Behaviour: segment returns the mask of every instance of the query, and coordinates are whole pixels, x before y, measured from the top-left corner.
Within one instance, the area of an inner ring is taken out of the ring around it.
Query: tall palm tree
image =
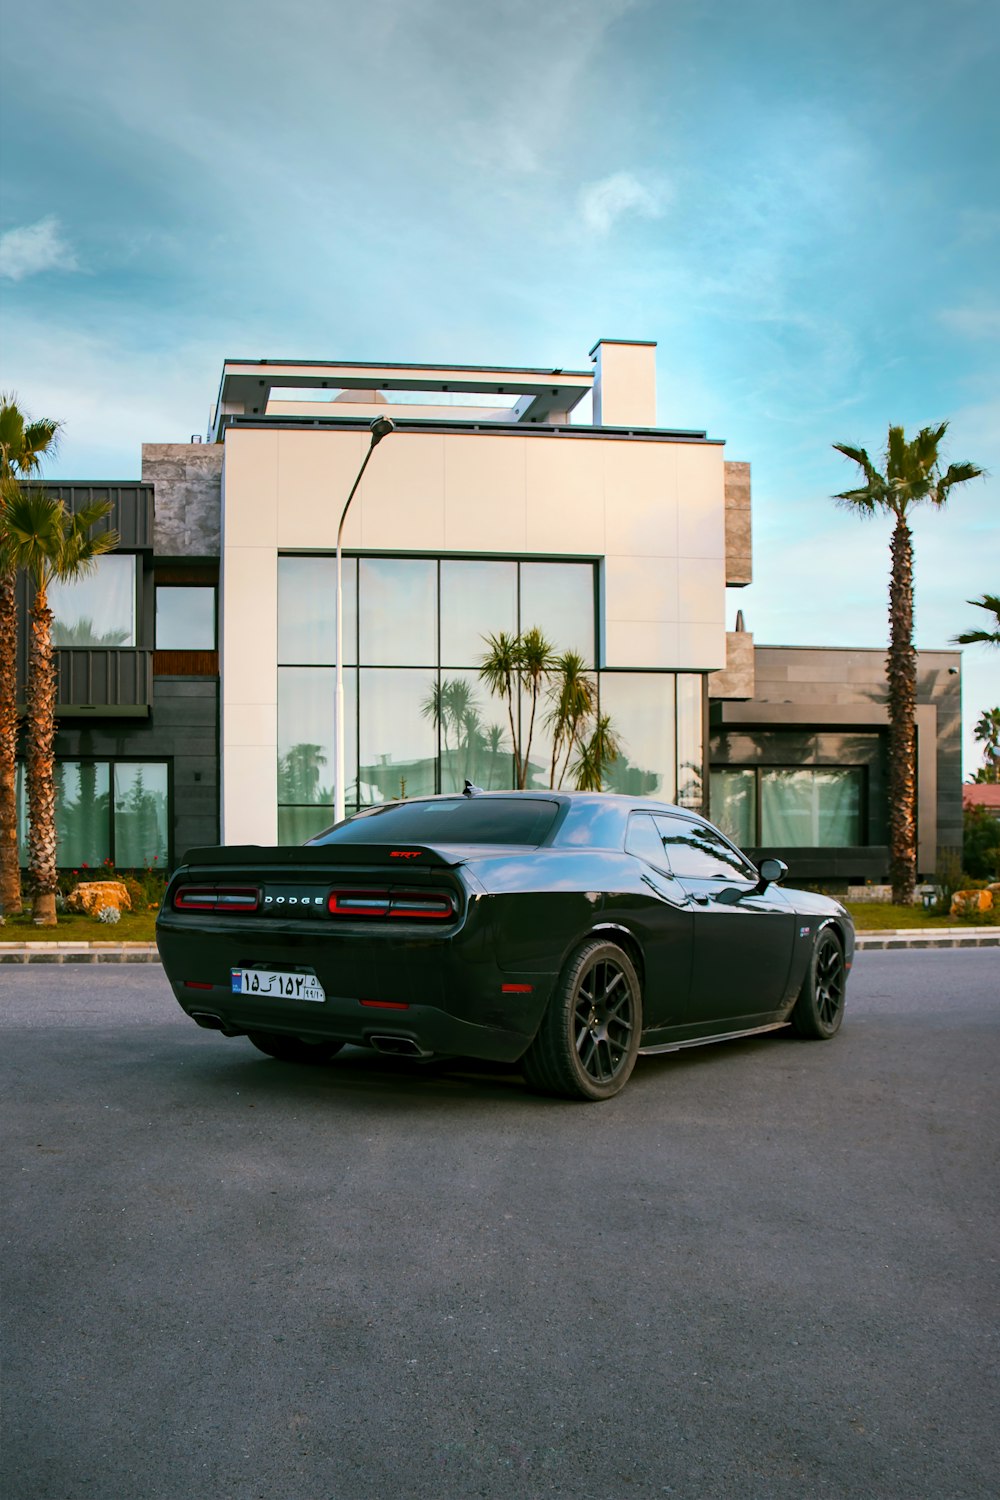
[[[16,659],[17,650],[16,569],[7,554],[4,515],[8,501],[20,493],[20,478],[38,472],[44,455],[54,452],[61,424],[48,419],[28,420],[13,395],[0,393],[0,913],[19,914],[22,909],[18,850],[16,783],[17,716]]]
[[[955,486],[980,476],[983,471],[972,463],[951,464],[942,474],[939,451],[948,423],[922,429],[907,443],[903,426],[889,426],[883,473],[876,468],[865,449],[837,443],[833,447],[860,467],[866,481],[861,487],[838,494],[835,499],[864,517],[883,512],[893,516],[889,602],[890,643],[887,658],[889,730],[888,750],[890,865],[893,900],[902,904],[912,901],[916,875],[916,779],[915,756],[916,658],[913,640],[913,544],[907,517],[916,505],[927,502],[940,509]]]
[[[46,595],[52,580],[69,581],[89,572],[97,558],[117,544],[118,536],[110,530],[91,536],[92,529],[110,512],[109,502],[95,502],[72,515],[62,501],[36,492],[15,492],[8,497],[4,511],[7,560],[26,572],[35,592],[30,608],[29,678],[27,695],[29,834],[29,883],[34,895],[34,918],[36,925],[51,926],[56,924],[57,858],[55,812],[54,752],[56,685],[56,659],[51,637],[53,617]]]
[[[967,600],[969,604],[982,609],[993,616],[993,629],[978,628],[963,632],[954,638],[954,644],[975,644],[982,643],[1000,647],[1000,596],[984,593],[981,599]]]

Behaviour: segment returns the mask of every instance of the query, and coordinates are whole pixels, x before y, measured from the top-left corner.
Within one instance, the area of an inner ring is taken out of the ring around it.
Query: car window
[[[461,796],[454,799],[445,798],[388,804],[358,814],[346,822],[315,836],[310,844],[399,842],[537,846],[543,842],[555,819],[560,804],[547,799]]]
[[[629,820],[626,842],[626,851],[665,873],[670,873],[670,865],[665,852],[662,834],[659,832],[652,816],[648,814],[633,814]]]
[[[757,880],[757,872],[747,859],[736,850],[711,826],[684,818],[661,816],[655,819],[672,872],[680,878]]]

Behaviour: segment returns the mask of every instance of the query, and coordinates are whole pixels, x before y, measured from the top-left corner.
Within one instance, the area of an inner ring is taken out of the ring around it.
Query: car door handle
[[[706,906],[710,903],[710,898],[707,894],[697,893],[692,893],[692,897],[693,901],[702,906]]]

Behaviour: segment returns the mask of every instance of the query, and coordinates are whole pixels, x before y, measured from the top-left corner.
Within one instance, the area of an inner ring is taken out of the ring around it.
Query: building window
[[[736,844],[742,848],[759,845],[757,814],[757,773],[755,769],[712,769],[710,777],[711,817],[718,827]]]
[[[130,554],[112,553],[97,558],[91,570],[80,578],[70,581],[53,581],[48,588],[48,602],[53,614],[52,641],[55,646],[65,648],[135,647],[136,641],[137,557]]]
[[[587,561],[546,562],[511,559],[362,557],[344,559],[345,802],[349,811],[399,797],[460,790],[467,778],[488,791],[511,788],[515,773],[506,704],[490,695],[477,673],[490,635],[540,628],[558,651],[575,650],[596,670],[596,564]],[[278,821],[281,842],[300,842],[333,819],[336,569],[331,556],[280,556],[278,560]],[[701,807],[704,677],[695,674],[598,672],[601,712],[610,714],[626,750],[607,778],[608,789],[662,797]],[[548,705],[541,705],[535,719],[528,786],[549,787],[553,750],[545,722]],[[526,738],[529,703],[513,705]]]
[[[155,863],[167,867],[169,848],[169,769],[166,762],[140,762],[81,760],[60,760],[55,763],[57,864],[61,868],[98,870],[108,859],[119,869],[144,868]],[[21,866],[28,864],[28,816],[24,768],[18,767],[18,793]]]
[[[214,586],[158,585],[155,591],[156,601],[155,642],[157,650],[174,650],[215,651],[217,642],[216,627],[216,590]]]
[[[861,768],[762,769],[760,791],[761,843],[762,847],[842,847],[861,845],[861,800],[863,773]]]
[[[863,807],[865,787],[863,767],[804,767],[796,768],[716,768],[711,773],[712,820],[737,844],[759,848],[790,848],[857,847],[863,844]]]

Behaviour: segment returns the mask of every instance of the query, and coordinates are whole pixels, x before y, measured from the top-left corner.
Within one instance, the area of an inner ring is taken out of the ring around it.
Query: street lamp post
[[[345,816],[345,738],[343,672],[342,546],[342,535],[348,511],[375,446],[394,429],[395,424],[390,418],[382,416],[373,420],[370,425],[371,441],[343,509],[338,528],[336,550],[336,684],[335,709],[335,822],[341,822]]]

